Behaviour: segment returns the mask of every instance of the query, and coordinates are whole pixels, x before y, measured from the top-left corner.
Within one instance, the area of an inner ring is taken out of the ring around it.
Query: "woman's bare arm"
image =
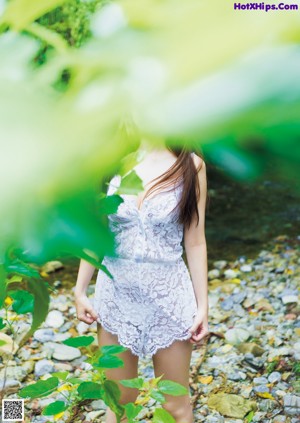
[[[198,202],[199,222],[196,226],[196,217],[195,215],[189,228],[185,227],[184,234],[184,243],[188,265],[190,272],[195,294],[197,305],[197,312],[194,318],[194,321],[189,330],[192,334],[190,340],[191,343],[196,343],[200,341],[209,334],[208,323],[208,301],[207,260],[207,253],[205,233],[205,220],[206,198],[207,191],[206,168],[204,161],[199,157],[195,155],[194,158],[197,169],[202,161],[202,166],[198,173],[200,188],[200,197]]]
[[[89,284],[93,276],[95,268],[96,267],[92,265],[85,260],[81,259],[80,262],[74,293],[75,297],[85,295]]]
[[[190,228],[184,230],[184,243],[187,260],[195,293],[198,309],[208,314],[208,293],[207,270],[207,250],[205,234],[205,214],[207,190],[206,169],[205,162],[197,156],[194,156],[195,164],[198,167],[202,161],[202,167],[198,173],[198,177],[200,186],[200,198],[198,202],[199,222],[196,227],[196,215],[191,224]]]

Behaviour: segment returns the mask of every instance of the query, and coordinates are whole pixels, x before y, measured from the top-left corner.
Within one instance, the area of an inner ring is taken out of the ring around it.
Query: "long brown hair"
[[[155,191],[161,186],[168,186],[172,185],[182,178],[183,182],[182,196],[177,206],[179,209],[178,222],[188,227],[189,228],[196,213],[197,218],[197,226],[199,222],[199,216],[197,204],[200,197],[200,188],[198,176],[198,173],[202,167],[203,161],[203,154],[197,149],[194,153],[202,159],[200,164],[197,168],[191,153],[193,152],[193,151],[184,145],[179,147],[172,145],[167,141],[165,141],[166,148],[174,154],[177,158],[174,164],[165,172],[161,176],[154,178],[154,180],[159,179],[156,183],[150,187],[144,198],[148,196],[151,191]]]

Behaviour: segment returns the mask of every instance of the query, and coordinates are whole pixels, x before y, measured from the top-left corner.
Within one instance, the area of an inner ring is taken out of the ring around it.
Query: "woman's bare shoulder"
[[[194,152],[192,153],[192,157],[194,161],[195,165],[198,170],[198,171],[203,170],[204,170],[204,172],[206,167],[205,162],[202,157],[201,157]]]

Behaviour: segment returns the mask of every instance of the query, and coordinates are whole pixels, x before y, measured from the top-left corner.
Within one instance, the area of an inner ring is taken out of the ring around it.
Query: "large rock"
[[[232,417],[238,419],[242,419],[248,413],[252,410],[256,410],[257,406],[255,402],[246,399],[241,396],[233,394],[221,393],[213,394],[208,398],[207,403],[209,407],[215,409],[221,414],[227,417]]]
[[[47,349],[50,348],[51,350],[51,354],[54,359],[62,361],[71,361],[77,358],[81,357],[81,351],[77,348],[69,346],[62,344],[52,342],[48,342],[50,343],[47,343]]]
[[[44,323],[46,327],[51,328],[60,328],[64,323],[64,316],[61,311],[55,310],[51,310],[53,311],[50,311],[46,319],[45,323]]]
[[[250,337],[250,333],[245,329],[241,328],[231,328],[230,330],[229,328],[225,334],[225,338],[228,343],[234,345],[238,345],[245,341]]]
[[[237,346],[237,348],[240,352],[244,354],[248,353],[252,353],[253,355],[257,357],[262,355],[265,352],[264,349],[257,344],[253,342],[248,342],[250,343],[242,343]]]

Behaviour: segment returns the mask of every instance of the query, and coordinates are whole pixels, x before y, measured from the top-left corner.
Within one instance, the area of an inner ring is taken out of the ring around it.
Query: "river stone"
[[[31,373],[27,370],[31,370],[23,366],[9,366],[6,368],[6,378],[8,379],[12,379],[23,382],[22,381],[26,378],[28,373]],[[4,380],[4,371],[5,369],[1,369],[0,372],[0,380]]]
[[[252,342],[248,342],[250,343],[242,343],[237,346],[237,348],[242,354],[251,353],[256,357],[260,356],[265,352],[264,349],[257,344]]]
[[[242,272],[251,272],[252,270],[252,266],[247,264],[245,264],[241,266],[240,269]]]
[[[239,273],[235,270],[231,269],[227,269],[224,271],[224,275],[226,279],[229,279],[236,278],[238,274]]]
[[[99,399],[97,400],[93,400],[90,405],[91,405],[91,406],[93,410],[100,410],[98,409],[104,410],[108,407],[107,406],[104,402],[103,400]]]
[[[281,374],[278,372],[273,372],[268,375],[268,381],[271,383],[275,383],[280,381],[281,379]]]
[[[268,379],[265,377],[256,377],[253,379],[253,383],[256,385],[266,384],[268,383]]]
[[[47,273],[51,273],[64,268],[63,264],[59,261],[49,261],[42,267],[42,271],[46,272]]]
[[[225,338],[228,343],[233,345],[237,345],[245,341],[250,337],[250,333],[245,329],[241,328],[230,328],[232,329],[228,329],[225,334]]]
[[[286,295],[282,297],[282,300],[283,304],[298,303],[298,296],[294,295]]]
[[[61,311],[55,310],[51,310],[53,311],[50,311],[47,317],[45,322],[45,326],[52,328],[57,328],[61,327],[64,323],[64,316]]]
[[[269,399],[263,399],[259,404],[259,408],[261,411],[268,412],[272,411],[275,407],[276,407],[277,403],[276,401]]]
[[[219,278],[220,276],[220,270],[218,269],[213,269],[209,271],[208,274],[208,278],[211,279]]]
[[[86,414],[85,419],[86,422],[93,422],[97,421],[97,418],[103,416],[105,414],[105,410],[98,410],[96,411],[92,411]]]
[[[257,393],[269,393],[269,387],[267,385],[263,384],[261,385],[255,386],[253,387],[253,391]]]
[[[49,343],[50,348],[53,350],[52,353],[52,357],[57,360],[64,361],[71,361],[77,358],[81,357],[81,353],[79,349],[74,347],[68,346],[63,344],[55,343]]]
[[[213,264],[213,266],[217,269],[221,270],[227,265],[227,261],[223,260],[217,260],[219,261],[215,261]]]
[[[34,332],[33,337],[38,341],[42,343],[50,341],[53,341],[55,334],[55,332],[50,328],[46,328],[44,329],[39,329]]]
[[[286,413],[287,414],[291,416],[299,416],[300,414],[300,397],[295,395],[287,394],[283,397],[284,406],[284,410]]]
[[[21,382],[15,379],[7,379],[5,383],[5,387],[3,387],[3,384],[1,380],[0,387],[0,391],[1,393],[4,389],[6,396],[7,394],[11,394],[17,392],[18,392],[21,387]]]
[[[34,372],[37,377],[40,377],[48,373],[51,373],[55,371],[55,368],[53,364],[54,363],[49,360],[43,359],[39,361],[38,361],[35,366]]]
[[[273,421],[273,423],[285,423],[286,421],[286,416],[282,415],[279,415],[275,416],[275,417]]]
[[[15,354],[17,350],[19,347],[17,343],[13,342],[12,338],[6,334],[2,332],[0,332],[0,356],[8,356],[12,354]],[[5,344],[1,345],[2,342],[1,341],[5,342]]]
[[[207,403],[209,407],[214,409],[224,416],[240,419],[244,418],[246,414],[252,410],[257,410],[256,402],[248,400],[238,395],[233,394],[221,393],[216,393],[218,394],[213,394],[209,396]]]

